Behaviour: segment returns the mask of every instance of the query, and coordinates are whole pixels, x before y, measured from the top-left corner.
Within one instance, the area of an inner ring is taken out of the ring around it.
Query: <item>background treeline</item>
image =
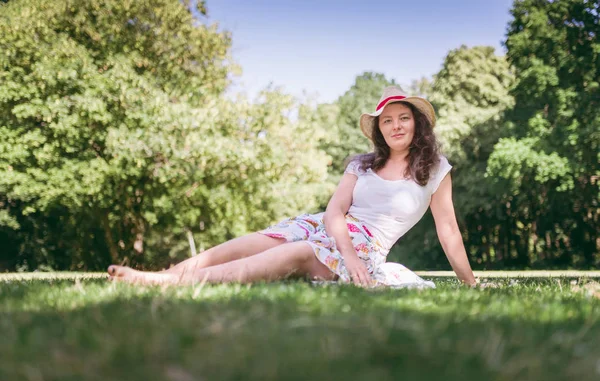
[[[157,269],[207,248],[298,213],[323,211],[343,171],[342,162],[348,155],[371,150],[358,128],[359,113],[371,110],[385,85],[395,83],[381,74],[368,72],[357,77],[355,83],[331,105],[300,101],[275,89],[266,89],[255,99],[224,97],[230,79],[239,69],[230,58],[231,35],[192,16],[188,3],[170,0],[109,0],[99,3],[71,0],[19,0],[0,5],[0,270],[68,269],[100,270],[112,262]],[[454,199],[467,250],[475,268],[594,268],[600,264],[600,83],[600,9],[599,0],[516,0],[506,38],[507,56],[498,56],[491,47],[460,47],[449,52],[435,77],[415,80],[407,91],[430,98],[440,118],[436,128],[446,154],[453,165]],[[396,244],[389,258],[419,270],[449,268],[437,239],[430,214]],[[197,2],[198,13],[206,15],[205,3]]]

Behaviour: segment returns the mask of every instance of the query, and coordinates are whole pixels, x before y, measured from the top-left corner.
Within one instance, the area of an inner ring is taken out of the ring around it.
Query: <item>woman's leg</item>
[[[212,266],[251,256],[287,242],[282,238],[274,238],[258,233],[252,233],[245,236],[239,237],[213,247],[195,256],[185,260],[166,270],[162,271],[162,273],[178,274]]]
[[[309,276],[313,278],[328,280],[334,280],[338,277],[317,259],[311,246],[303,242],[293,242],[272,248],[258,254],[207,268],[197,268],[179,274],[146,272],[136,271],[126,267],[118,266],[109,266],[109,273],[113,278],[134,283],[155,284],[191,284],[200,282],[217,283],[224,283],[233,282],[248,283],[258,281],[270,281],[282,279],[292,276],[296,277]]]

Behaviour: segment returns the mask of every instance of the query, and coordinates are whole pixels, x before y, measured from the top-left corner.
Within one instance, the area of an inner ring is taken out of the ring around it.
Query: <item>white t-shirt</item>
[[[383,247],[389,251],[394,243],[417,223],[423,217],[429,206],[432,194],[436,191],[440,183],[452,167],[445,156],[440,155],[440,164],[432,169],[428,183],[424,186],[419,185],[413,180],[386,180],[380,177],[370,169],[364,172],[360,170],[360,164],[357,159],[349,163],[344,173],[351,173],[358,177],[353,193],[353,200],[348,212],[355,217],[366,223],[370,231]]]

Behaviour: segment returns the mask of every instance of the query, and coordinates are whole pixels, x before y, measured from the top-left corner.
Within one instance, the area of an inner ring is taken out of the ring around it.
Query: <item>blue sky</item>
[[[512,0],[449,0],[407,1],[303,0],[207,0],[208,23],[218,22],[220,29],[232,32],[232,57],[243,69],[243,75],[235,79],[229,93],[244,92],[251,97],[271,83],[296,96],[302,96],[304,91],[323,103],[333,101],[351,86],[356,76],[365,71],[377,71],[405,85],[423,76],[430,77],[438,71],[447,52],[464,44],[468,46],[487,45],[496,47],[497,54],[505,54],[503,46]]]

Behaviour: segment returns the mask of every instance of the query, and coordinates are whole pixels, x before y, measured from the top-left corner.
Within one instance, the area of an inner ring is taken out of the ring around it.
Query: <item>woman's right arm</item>
[[[352,194],[357,180],[357,176],[346,172],[343,176],[336,190],[330,200],[326,209],[323,219],[327,234],[335,239],[337,248],[343,256],[345,264],[352,278],[353,282],[357,285],[370,286],[371,279],[365,266],[358,256],[353,246],[349,233],[346,221],[345,216],[349,209],[352,202]]]

